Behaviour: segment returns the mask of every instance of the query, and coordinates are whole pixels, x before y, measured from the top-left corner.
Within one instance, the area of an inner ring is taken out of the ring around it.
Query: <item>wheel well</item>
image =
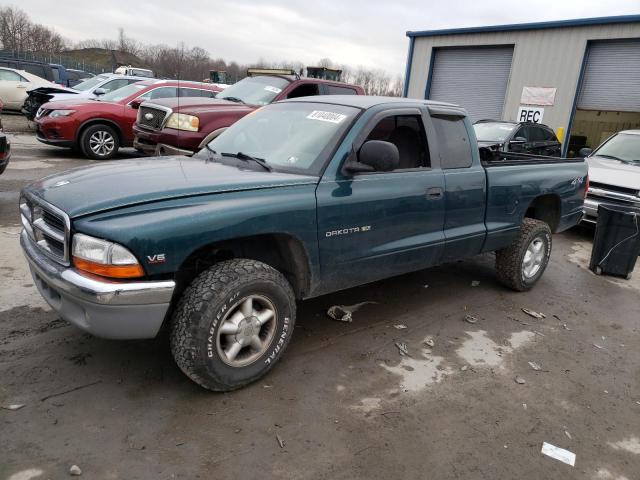
[[[176,288],[175,295],[180,295],[197,275],[220,261],[236,258],[244,258],[260,261],[269,265],[282,273],[292,286],[297,298],[303,298],[310,289],[310,268],[308,256],[302,243],[293,236],[285,234],[267,234],[235,239],[209,244],[193,252],[181,265],[176,276]]]
[[[76,143],[79,143],[82,135],[86,129],[92,126],[101,124],[106,125],[113,128],[118,136],[119,142],[121,146],[123,142],[123,134],[119,126],[114,122],[110,120],[104,119],[93,119],[95,120],[90,120],[83,124],[81,126],[78,130],[76,138]]]
[[[547,194],[534,199],[529,206],[525,214],[526,217],[542,221],[548,224],[552,232],[556,232],[559,224],[561,209],[561,204],[560,199],[557,195],[551,194]]]

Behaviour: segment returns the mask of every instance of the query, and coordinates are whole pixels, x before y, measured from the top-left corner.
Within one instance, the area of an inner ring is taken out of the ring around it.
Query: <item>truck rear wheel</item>
[[[547,267],[552,247],[551,230],[545,222],[528,218],[524,218],[523,222],[518,236],[509,247],[496,251],[496,270],[499,281],[506,286],[517,291],[526,291],[532,288],[542,275]]]
[[[176,308],[172,318],[170,343],[173,356],[180,369],[192,380],[207,389],[215,391],[230,391],[246,385],[262,377],[272,368],[282,355],[292,336],[295,320],[295,298],[292,288],[280,272],[261,262],[245,259],[236,259],[222,262],[201,273],[184,292]]]

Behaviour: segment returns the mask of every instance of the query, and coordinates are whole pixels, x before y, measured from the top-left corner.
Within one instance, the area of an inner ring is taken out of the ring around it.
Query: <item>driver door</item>
[[[327,292],[361,284],[427,267],[436,263],[442,254],[444,241],[444,177],[436,156],[430,154],[428,139],[434,134],[427,135],[424,124],[431,124],[419,109],[388,110],[376,117],[365,127],[362,142],[355,141],[354,148],[367,140],[381,140],[393,143],[399,148],[400,160],[398,168],[390,172],[381,172],[352,174],[338,173],[335,178],[322,178],[317,190],[318,239],[322,279]]]

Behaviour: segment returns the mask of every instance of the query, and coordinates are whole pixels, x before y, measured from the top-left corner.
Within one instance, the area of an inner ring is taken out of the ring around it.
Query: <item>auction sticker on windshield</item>
[[[347,116],[345,115],[332,112],[322,111],[313,111],[305,118],[316,120],[328,122],[338,124],[342,122]]]
[[[266,91],[269,91],[277,94],[281,92],[283,90],[273,86],[268,85],[264,87],[265,92]]]

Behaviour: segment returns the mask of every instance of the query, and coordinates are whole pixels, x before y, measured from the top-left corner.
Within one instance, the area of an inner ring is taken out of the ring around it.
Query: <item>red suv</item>
[[[62,100],[42,104],[35,117],[37,139],[46,144],[80,149],[87,158],[105,160],[113,158],[121,147],[131,146],[133,142],[132,127],[137,115],[137,110],[142,102],[156,99],[178,97],[201,97],[212,98],[222,89],[213,84],[172,80],[149,80],[135,83],[103,95],[97,99]]]

